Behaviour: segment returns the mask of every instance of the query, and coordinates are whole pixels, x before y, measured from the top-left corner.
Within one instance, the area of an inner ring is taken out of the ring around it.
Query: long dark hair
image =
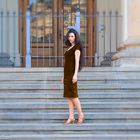
[[[80,37],[78,33],[75,29],[71,28],[71,30],[70,28],[66,35],[66,41],[65,42],[66,46],[70,47],[71,46],[71,42],[70,44],[68,37],[69,39],[69,34],[72,33],[75,35],[75,45],[81,46],[80,47],[80,53],[81,51],[80,55],[79,66],[79,70],[80,72],[83,67],[83,46],[81,42]]]

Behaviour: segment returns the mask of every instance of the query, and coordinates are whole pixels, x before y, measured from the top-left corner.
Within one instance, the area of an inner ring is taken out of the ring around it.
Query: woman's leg
[[[69,115],[68,119],[64,124],[66,125],[72,123],[74,123],[75,120],[74,115],[74,105],[72,99],[68,98],[67,98],[69,109]]]
[[[79,98],[73,98],[72,100],[78,111],[78,114],[83,114],[80,101]]]
[[[74,98],[72,99],[74,104],[76,107],[78,111],[78,123],[81,124],[82,123],[84,119],[84,115],[82,110],[81,105],[79,98]]]
[[[74,116],[74,105],[72,99],[68,98],[67,98],[69,109],[69,118],[72,118],[73,120]]]

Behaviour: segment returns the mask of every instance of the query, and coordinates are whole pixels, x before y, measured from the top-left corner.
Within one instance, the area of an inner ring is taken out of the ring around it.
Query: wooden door
[[[53,66],[55,67],[59,66],[63,66],[63,56],[66,49],[64,42],[64,37],[68,30],[68,26],[72,26],[76,23],[75,22],[76,11],[78,7],[80,10],[80,36],[84,46],[85,54],[85,66],[94,66],[94,58],[96,46],[96,40],[95,42],[96,34],[96,18],[92,15],[95,15],[96,9],[96,1],[94,0],[47,0],[43,1],[39,0],[38,2],[32,4],[31,11],[31,50],[32,60],[31,58],[32,67],[49,67]],[[26,48],[25,43],[25,34],[26,32],[24,30],[23,35],[23,43],[23,55],[25,55]],[[25,8],[30,2],[29,0],[24,0],[24,10]],[[26,25],[24,20],[23,26],[25,30]]]
[[[60,27],[64,27],[59,29],[65,34],[63,35],[65,35],[67,31],[67,27],[75,25],[75,20],[76,12],[78,9],[79,7],[80,13],[80,37],[82,41],[84,48],[84,56],[85,66],[94,66],[94,59],[96,48],[96,12],[96,0],[64,0],[63,3],[63,7],[62,5],[63,11],[62,9],[64,17],[61,23]]]

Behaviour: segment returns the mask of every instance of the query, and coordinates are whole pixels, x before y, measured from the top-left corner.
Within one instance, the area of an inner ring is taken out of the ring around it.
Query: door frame
[[[87,21],[87,47],[89,47],[89,49],[87,49],[87,56],[93,57],[94,56],[95,56],[96,50],[96,15],[95,17],[96,13],[96,0],[87,0],[87,16],[89,16],[89,19]],[[87,66],[88,65],[92,64],[94,67],[95,63],[95,57],[93,59],[89,59],[87,62]],[[88,28],[89,27],[91,28]]]
[[[21,33],[22,35],[22,39],[18,41],[21,42],[22,46],[22,51],[21,49],[22,53],[22,66],[25,67],[26,60],[25,56],[26,58],[26,27],[25,29],[26,25],[26,11],[28,4],[28,0],[20,0],[18,1],[19,7],[20,16],[21,16],[23,17],[19,18],[19,23],[21,23],[21,25],[19,25],[19,32],[23,32]]]

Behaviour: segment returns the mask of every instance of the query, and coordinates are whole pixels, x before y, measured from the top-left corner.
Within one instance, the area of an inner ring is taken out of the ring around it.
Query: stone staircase
[[[14,68],[10,69],[1,67],[0,72],[0,139],[5,140],[140,140],[140,68],[120,68],[102,67],[100,68],[84,68],[82,72],[79,73],[79,95],[85,116],[85,122],[79,126],[73,124],[66,126],[62,125],[68,116],[67,107],[67,103],[65,99],[63,99],[63,86],[60,81],[63,74],[63,68],[34,68],[30,69],[20,68]],[[77,119],[77,111],[75,116]]]

